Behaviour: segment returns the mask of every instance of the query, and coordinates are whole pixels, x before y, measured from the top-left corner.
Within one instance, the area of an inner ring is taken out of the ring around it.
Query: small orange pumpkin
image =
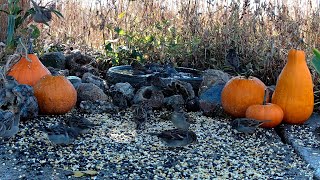
[[[21,57],[21,58],[17,63],[12,66],[7,75],[12,76],[21,84],[25,84],[27,85],[34,86],[43,76],[51,74],[49,70],[44,66],[35,54],[28,54],[28,59],[32,60],[31,61],[31,62],[24,57]]]
[[[34,88],[34,94],[38,101],[39,108],[41,114],[52,114],[50,115],[64,114],[68,112],[75,106],[77,99],[77,93],[75,89],[68,79],[66,77],[62,76],[58,76],[46,75],[38,81],[36,85],[32,88]]]
[[[246,116],[245,115],[246,111],[248,107],[255,104],[259,104],[263,101],[264,97],[264,90],[266,87],[264,83],[256,77],[250,76],[248,78],[244,76],[236,76],[229,80],[225,86],[222,91],[221,97],[221,101],[223,109],[229,114],[235,117],[241,118]]]
[[[246,113],[246,118],[249,118],[257,120],[270,120],[270,122],[266,122],[261,125],[261,127],[268,128],[273,128],[279,125],[282,121],[284,115],[283,111],[278,105],[270,103],[266,103],[267,95],[268,97],[267,88],[265,91],[264,100],[262,104],[263,105],[252,105],[247,108]]]
[[[311,115],[313,111],[314,105],[314,101],[313,84],[311,74],[309,69],[307,65],[304,51],[293,49],[289,51],[288,60],[285,66],[279,76],[277,82],[275,90],[272,97],[272,103],[279,105],[282,109],[284,113],[283,121],[290,124],[301,124],[308,120]]]

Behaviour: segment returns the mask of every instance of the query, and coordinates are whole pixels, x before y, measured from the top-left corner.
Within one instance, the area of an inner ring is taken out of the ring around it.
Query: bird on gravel
[[[136,128],[139,129],[141,128],[142,124],[146,122],[148,119],[151,111],[151,107],[149,106],[147,102],[143,101],[137,104],[134,104],[132,107],[133,116],[133,120],[136,124]]]
[[[18,133],[19,129],[20,118],[19,109],[15,107],[14,107],[13,111],[8,111],[10,110],[3,111],[0,115],[0,122],[1,126],[0,133],[0,137],[6,138],[10,138],[16,134]]]
[[[112,92],[112,101],[115,106],[119,107],[120,110],[126,109],[128,106],[128,102],[125,95],[121,92],[117,91],[113,91],[115,92]]]
[[[186,131],[179,129],[174,129],[170,130],[166,130],[160,133],[148,133],[149,135],[156,136],[161,139],[164,144],[169,147],[181,147],[186,146],[192,143],[196,143],[197,141],[197,135],[192,131]]]
[[[254,133],[257,128],[261,125],[266,122],[270,122],[270,120],[258,120],[246,118],[235,118],[231,123],[232,128],[238,130],[236,131],[242,132],[246,134],[250,134]]]
[[[182,130],[188,130],[192,121],[188,114],[185,112],[182,105],[175,105],[173,106],[174,110],[171,116],[171,120],[175,127]]]
[[[59,124],[53,125],[49,127],[45,127],[41,129],[40,130],[46,133],[48,137],[48,138],[53,144],[60,145],[67,145],[72,143],[80,134],[77,130],[71,127],[68,127],[64,125],[64,124],[60,122]]]
[[[88,120],[87,118],[78,116],[72,116],[65,120],[66,124],[71,128],[72,128],[78,132],[79,134],[83,134],[87,133],[90,129],[97,125]]]

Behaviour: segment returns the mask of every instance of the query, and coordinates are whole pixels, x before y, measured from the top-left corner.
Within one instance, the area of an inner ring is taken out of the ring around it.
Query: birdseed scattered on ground
[[[62,178],[72,178],[72,171],[94,170],[99,172],[96,179],[197,179],[208,179],[212,178],[225,179],[312,179],[313,172],[303,160],[295,154],[291,146],[284,144],[273,130],[259,128],[256,133],[249,135],[239,133],[231,128],[229,119],[219,119],[202,116],[200,112],[188,113],[197,122],[191,125],[191,129],[198,135],[198,143],[180,148],[166,148],[157,137],[146,134],[150,132],[160,132],[164,130],[173,128],[171,121],[159,118],[168,112],[162,111],[155,111],[150,120],[143,126],[142,130],[135,130],[135,124],[132,120],[132,112],[127,111],[116,115],[105,114],[85,115],[90,121],[100,125],[85,134],[77,138],[73,144],[66,146],[53,145],[38,128],[42,126],[49,126],[58,122],[60,118],[59,116],[52,117],[40,116],[36,119],[22,122],[20,132],[8,142],[1,145],[1,159],[0,172],[4,179],[40,179],[47,176]]]

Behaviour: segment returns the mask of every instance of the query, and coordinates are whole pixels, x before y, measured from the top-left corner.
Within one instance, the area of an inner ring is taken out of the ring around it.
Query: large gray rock
[[[81,78],[80,78],[76,76],[67,76],[67,79],[71,82],[75,89],[77,89],[82,82]]]
[[[48,52],[50,53],[46,53],[41,57],[40,58],[41,62],[47,67],[51,67],[59,69],[65,69],[65,66],[66,58],[62,52]]]
[[[127,82],[123,83],[117,83],[110,88],[111,93],[115,92],[119,92],[123,94],[125,97],[126,95],[127,100],[132,100],[134,96],[134,90],[135,90],[132,86],[132,85]]]
[[[82,83],[78,86],[77,91],[77,103],[80,104],[82,100],[83,101],[91,101],[93,102],[98,100],[103,101],[108,101],[109,99],[107,95],[97,86],[95,84],[89,83]]]
[[[203,80],[200,86],[200,88],[198,94],[200,94],[212,86],[218,81],[225,82],[225,83],[229,81],[231,77],[229,74],[224,72],[220,70],[211,69],[207,69],[209,70],[204,71],[203,76]]]
[[[152,108],[159,108],[163,105],[164,97],[164,96],[161,91],[160,91],[156,89],[152,87],[154,86],[143,86],[138,90],[133,99],[133,103],[136,104],[143,102],[147,102]]]
[[[221,94],[226,82],[218,80],[213,85],[208,88],[204,90],[203,90],[199,96],[199,100],[200,108],[204,114],[204,115],[209,116],[213,116],[218,114],[219,112],[220,114],[222,109],[221,104]]]
[[[86,72],[88,73],[84,73],[82,77],[82,82],[85,83],[92,83],[96,85],[106,93],[109,88],[107,84],[106,80],[103,79],[99,77],[92,74],[93,73]]]
[[[318,114],[314,113],[309,119],[309,120],[302,125],[292,125],[282,124],[279,128],[284,140],[286,143],[292,145],[292,146],[298,155],[299,154],[310,166],[312,168],[315,170],[314,179],[320,179],[320,139],[318,139],[316,135],[315,130],[320,127],[320,117]]]

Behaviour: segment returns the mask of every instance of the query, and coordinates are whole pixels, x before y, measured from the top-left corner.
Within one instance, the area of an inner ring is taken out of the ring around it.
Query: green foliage
[[[133,60],[137,60],[143,63],[145,60],[141,51],[133,46],[132,45],[133,38],[132,35],[128,34],[122,29],[120,27],[117,27],[113,29],[119,38],[122,38],[126,40],[127,44],[122,45],[118,45],[115,40],[111,42],[109,41],[108,40],[104,46],[104,48],[106,55],[106,56],[110,57],[113,65],[117,65],[128,64]]]
[[[318,49],[315,48],[314,47],[313,52],[315,56],[312,58],[311,63],[312,65],[315,69],[318,74],[320,74],[320,53]]]
[[[35,14],[37,10],[36,11],[35,7],[29,9],[25,12],[23,12],[23,9],[19,5],[20,0],[8,0],[8,10],[3,10],[5,9],[0,8],[0,12],[4,13],[8,15],[7,36],[6,43],[7,49],[11,50],[15,49],[19,41],[20,36],[14,36],[17,32],[18,28],[19,28],[24,24],[25,24],[27,19]],[[40,35],[40,31],[37,26],[31,24],[26,28],[21,29],[21,31],[22,35],[29,36],[28,38],[37,39]],[[59,11],[55,10],[49,10],[49,11],[54,13],[55,15],[59,17],[63,17],[61,13]]]

